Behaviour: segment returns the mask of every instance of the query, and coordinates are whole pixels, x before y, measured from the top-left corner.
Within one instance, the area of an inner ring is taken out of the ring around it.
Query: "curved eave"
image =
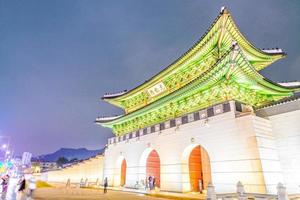
[[[116,98],[120,97],[126,94],[127,92],[127,90],[125,90],[123,91],[118,93],[106,94],[101,97],[101,99],[114,105],[119,106],[121,105],[116,101],[113,100],[118,99]]]
[[[180,63],[188,57],[191,55],[188,55],[195,52],[196,47],[202,43],[204,38],[208,36],[209,32],[211,31],[214,26],[218,21],[223,14],[222,11],[216,18],[208,29],[196,43],[187,51],[183,54],[177,59],[172,63],[166,67],[158,73],[149,79],[145,81],[146,82],[142,84],[137,86],[130,90],[125,94],[117,97],[115,98],[101,98],[104,100],[115,105],[121,100],[132,95],[136,92],[142,90],[151,85],[162,77],[166,75],[170,72],[176,67],[178,67],[178,63]]]
[[[284,51],[280,52],[267,52],[267,50],[259,49],[248,40],[246,38],[242,32],[240,30],[235,22],[235,21],[231,16],[229,13],[229,18],[228,18],[231,22],[231,24],[238,35],[238,38],[236,38],[238,43],[241,48],[245,50],[245,54],[252,54],[252,55],[265,61],[267,63],[263,66],[265,67],[278,60],[286,56],[286,54]],[[256,68],[257,72],[258,71],[264,68],[262,68],[258,69]],[[271,57],[271,61],[270,59]]]
[[[102,126],[108,128],[112,128],[112,126],[110,124],[115,120],[107,121],[98,121],[96,119],[94,123]]]
[[[186,52],[180,57],[171,64],[148,80],[144,83],[136,87],[121,95],[115,97],[109,98],[102,98],[107,102],[119,107],[123,107],[120,101],[124,101],[127,98],[143,90],[156,84],[161,78],[166,76],[172,71],[178,67],[180,67],[182,62],[187,60],[195,53],[196,49],[204,43],[204,40],[215,27],[217,24],[221,23],[222,16],[227,17],[230,22],[230,25],[234,28],[236,40],[243,50],[245,54],[250,55],[253,57],[257,58],[257,65],[255,68],[256,70],[260,70],[264,68],[274,62],[286,56],[285,52],[278,52],[274,53],[266,52],[256,47],[246,39],[246,38],[239,30],[228,10],[224,9],[217,17],[202,37]]]
[[[123,107],[117,99],[113,98],[106,98],[102,97],[101,99],[104,101],[109,103],[118,107],[123,108]]]
[[[277,86],[283,88],[291,90],[294,92],[300,92],[300,87],[299,85],[289,86],[285,86],[275,82],[265,77],[262,78],[265,80],[265,81]]]
[[[241,58],[241,60],[237,60],[236,62],[242,67],[236,68],[237,69],[242,68],[244,72],[244,75],[251,77],[247,79],[251,80],[251,78],[256,80],[256,81],[260,86],[261,87],[271,91],[273,90],[275,92],[279,94],[282,93],[282,94],[286,93],[290,93],[291,94],[298,91],[300,88],[299,86],[284,86],[270,80],[265,77],[258,72],[251,64],[247,59],[243,52],[239,50],[239,54]],[[245,64],[241,64],[242,61]]]
[[[270,103],[270,104],[265,105],[257,107],[256,110],[258,110],[274,106],[287,103],[299,100],[300,98],[300,93],[295,93],[293,96],[284,98],[278,101]]]
[[[118,119],[124,116],[125,115],[118,115],[120,116],[106,117],[100,117],[96,118],[95,122],[96,124],[105,125],[103,124],[108,123]]]
[[[222,61],[226,57],[227,57],[230,52],[228,52],[219,61],[206,72],[203,75],[203,76],[196,79],[189,84],[185,86],[174,92],[168,96],[164,97],[157,101],[153,103],[139,109],[131,113],[125,115],[117,119],[101,124],[106,127],[112,128],[114,124],[119,123],[122,121],[132,118],[142,113],[152,109],[157,106],[162,105],[180,96],[185,94],[189,91],[193,90],[196,87],[200,87],[198,79],[207,80],[206,85],[209,82],[218,82],[218,78],[214,77],[219,72],[215,71],[217,67]],[[247,76],[255,76],[257,79],[257,83],[259,83],[259,88],[270,91],[270,94],[278,95],[279,98],[284,98],[291,95],[294,90],[289,87],[285,87],[278,84],[273,84],[273,82],[266,81],[263,76],[256,71],[246,59],[242,54],[242,53],[239,49],[239,52],[242,56],[243,62],[246,62],[247,66],[242,67],[247,69],[242,72]],[[243,69],[239,69],[240,71]],[[221,69],[218,70],[221,71]]]
[[[113,120],[97,120],[97,119],[93,122],[100,125],[105,125],[107,123],[115,121]]]
[[[101,98],[102,100],[109,99],[114,99],[119,97],[125,94],[119,94],[119,95],[105,96],[105,95],[102,97]]]

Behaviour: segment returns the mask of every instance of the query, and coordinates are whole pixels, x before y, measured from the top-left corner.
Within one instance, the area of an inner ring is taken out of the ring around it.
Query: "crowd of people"
[[[146,177],[145,183],[142,184],[145,184],[145,190],[155,190],[156,184],[156,179],[155,177],[150,175],[151,176]],[[105,177],[103,184],[104,193],[107,193],[108,181],[107,177]],[[138,185],[138,182],[137,183]]]
[[[14,191],[12,192],[15,194],[16,198],[16,200],[31,200],[33,196],[34,191],[36,188],[36,181],[34,177],[33,176],[28,179],[28,181],[27,182],[24,176],[20,176],[18,181],[17,185],[13,185],[11,186]],[[6,200],[10,198],[7,196],[9,187],[10,177],[9,175],[6,175],[2,176],[0,181],[1,185],[1,200]]]

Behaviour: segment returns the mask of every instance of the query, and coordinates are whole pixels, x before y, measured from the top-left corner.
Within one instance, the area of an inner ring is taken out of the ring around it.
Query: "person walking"
[[[28,198],[27,199],[31,200],[33,196],[34,191],[36,188],[36,182],[35,177],[32,176],[29,180],[29,184],[28,188],[29,188],[28,194]]]
[[[156,180],[154,176],[153,177],[153,181],[152,179],[153,185],[152,183],[153,186],[154,191],[155,189],[155,182]]]
[[[2,177],[2,184],[1,182],[2,187],[1,200],[6,200],[6,196],[8,188],[9,175],[4,175],[6,176]]]
[[[107,177],[105,177],[104,182],[104,193],[107,193],[108,181]]]

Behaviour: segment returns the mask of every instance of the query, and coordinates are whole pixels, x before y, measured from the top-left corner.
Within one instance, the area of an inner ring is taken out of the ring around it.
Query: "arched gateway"
[[[183,188],[183,192],[197,192],[201,191],[199,186],[201,186],[201,189],[207,189],[208,182],[212,182],[211,173],[211,169],[209,156],[207,152],[201,145],[197,144],[191,144],[185,148],[183,152],[182,159],[182,176]]]
[[[146,164],[146,177],[153,176],[151,177],[155,178],[155,185],[156,187],[160,187],[160,159],[158,154],[156,150],[152,150],[148,156]]]
[[[127,164],[126,160],[124,156],[119,156],[116,161],[115,163],[114,172],[113,181],[114,181],[113,185],[116,186],[121,186],[123,187],[126,183]]]
[[[200,191],[200,188],[205,189],[206,189],[209,182],[211,182],[211,171],[209,157],[207,151],[199,145],[195,147],[194,147],[191,152],[189,156],[189,169],[190,189],[191,191],[196,192]]]

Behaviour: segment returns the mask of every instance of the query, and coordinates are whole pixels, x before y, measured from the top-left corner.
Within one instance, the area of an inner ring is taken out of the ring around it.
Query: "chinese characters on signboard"
[[[157,84],[147,90],[147,91],[150,95],[152,97],[156,96],[160,94],[165,91],[166,91],[167,87],[166,89],[165,85],[161,82]]]

